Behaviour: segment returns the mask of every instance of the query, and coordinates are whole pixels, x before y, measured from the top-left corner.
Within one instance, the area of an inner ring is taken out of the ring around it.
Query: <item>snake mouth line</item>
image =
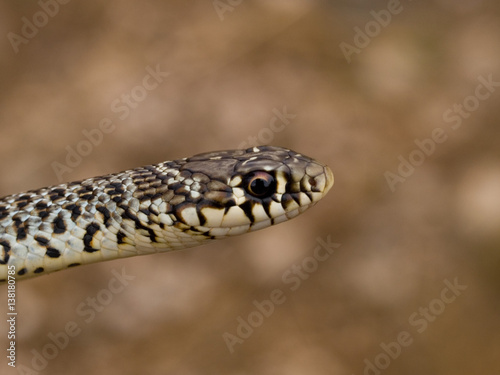
[[[210,232],[213,237],[217,239],[238,235],[263,229],[289,220],[297,216],[308,209],[316,204],[316,202],[310,202],[312,203],[291,210],[273,218],[270,218],[266,220],[262,220],[252,223],[228,227],[210,228],[209,232]]]

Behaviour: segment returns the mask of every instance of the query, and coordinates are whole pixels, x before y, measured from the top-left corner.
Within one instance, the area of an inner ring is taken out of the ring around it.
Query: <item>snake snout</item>
[[[302,178],[300,185],[303,193],[304,193],[311,199],[311,203],[315,203],[324,197],[333,185],[334,181],[333,173],[329,167],[318,162],[312,160],[305,169],[305,174]]]
[[[323,189],[323,194],[326,194],[330,190],[334,183],[334,176],[332,171],[331,170],[328,166],[324,166],[325,185]]]

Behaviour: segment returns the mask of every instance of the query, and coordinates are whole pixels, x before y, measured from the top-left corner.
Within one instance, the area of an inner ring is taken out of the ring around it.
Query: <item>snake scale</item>
[[[0,283],[5,283],[8,275],[14,273],[16,279],[29,278],[80,265],[119,258],[193,247],[213,239],[219,239],[260,229],[291,219],[313,205],[325,195],[333,184],[333,174],[328,167],[308,157],[287,149],[269,146],[262,146],[239,150],[216,151],[111,174],[7,196],[0,200]]]

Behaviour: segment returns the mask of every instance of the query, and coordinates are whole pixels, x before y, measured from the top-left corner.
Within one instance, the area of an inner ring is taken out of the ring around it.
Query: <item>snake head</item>
[[[264,228],[290,219],[303,212],[325,196],[334,183],[332,171],[326,166],[306,156],[284,148],[265,146],[260,146],[241,150],[234,150],[204,153],[178,161],[178,184],[175,188],[175,196],[169,201],[172,212],[180,229],[197,232],[211,238],[217,238],[240,234]],[[178,194],[185,195],[181,203],[175,204],[175,198]]]

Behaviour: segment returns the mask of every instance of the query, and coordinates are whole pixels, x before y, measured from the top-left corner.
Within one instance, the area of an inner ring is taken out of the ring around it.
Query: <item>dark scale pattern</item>
[[[126,238],[126,234],[122,231],[119,231],[117,234],[117,243],[120,244],[124,243],[124,239]]]
[[[105,206],[101,205],[96,207],[96,210],[100,212],[103,216],[103,222],[106,227],[107,227],[110,225],[111,213]]]
[[[53,225],[53,229],[55,234],[60,234],[65,232],[66,230],[66,225],[63,217],[58,216],[58,217],[54,219]]]
[[[34,239],[40,244],[44,246],[45,246],[49,243],[49,239],[39,236],[34,237]]]
[[[46,256],[47,256],[51,258],[59,258],[61,255],[61,253],[56,249],[49,247],[48,247],[46,252]]]
[[[212,152],[117,173],[12,195],[0,199],[0,283],[7,278],[7,265],[14,265],[18,277],[26,278],[80,265],[119,257],[184,248],[199,245],[207,240],[221,238],[262,228],[295,216],[320,199],[328,190],[333,182],[331,172],[324,166],[306,157],[286,149],[265,146],[244,150]],[[248,183],[248,177],[258,172],[270,179],[270,184],[253,183],[256,187],[271,186],[273,190],[260,195],[254,193]]]
[[[100,229],[100,227],[98,223],[93,222],[86,227],[86,232],[83,238],[84,246],[84,251],[91,253],[97,251],[99,250],[91,245],[94,238],[94,236]]]
[[[0,205],[0,220],[2,220],[9,216],[10,214],[10,212],[8,206],[2,205]]]
[[[2,246],[3,250],[2,248],[3,259],[0,259],[0,264],[7,264],[10,257],[10,253],[9,255],[11,248],[10,243],[7,241],[4,240],[0,241],[0,246]]]
[[[24,227],[20,227],[16,226],[17,230],[17,233],[16,240],[19,241],[25,240],[27,238],[27,234]]]

